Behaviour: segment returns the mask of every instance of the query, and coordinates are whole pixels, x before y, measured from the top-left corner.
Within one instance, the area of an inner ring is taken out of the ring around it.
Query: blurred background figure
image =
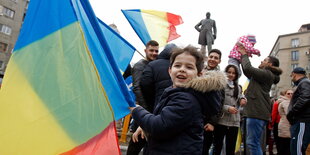
[[[290,141],[291,137],[290,132],[290,127],[291,127],[286,117],[286,116],[288,112],[288,108],[293,92],[291,89],[288,89],[284,91],[283,96],[280,96],[279,100],[278,101],[278,111],[280,116],[280,120],[278,126],[278,133],[277,137],[278,137],[276,142],[278,154],[281,155],[290,155]]]

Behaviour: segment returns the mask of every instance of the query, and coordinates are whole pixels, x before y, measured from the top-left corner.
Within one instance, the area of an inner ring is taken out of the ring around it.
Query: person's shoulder
[[[169,96],[171,106],[172,105],[180,105],[184,108],[189,108],[194,106],[198,103],[199,103],[197,98],[196,97],[193,92],[192,92],[188,89],[182,89],[177,91],[176,91],[172,93]]]
[[[158,63],[159,62],[161,62],[159,61],[163,59],[157,59],[155,60],[154,60],[148,63],[148,65],[152,65],[151,66]]]
[[[166,88],[166,90],[170,97],[181,97],[185,99],[189,99],[190,96],[193,96],[192,90],[187,88],[171,88],[167,90]]]
[[[133,65],[133,69],[138,68],[142,66],[145,66],[146,65],[148,61],[144,59],[141,59]]]
[[[163,65],[164,64],[165,65],[170,64],[170,60],[164,59],[159,59],[152,61],[149,63],[148,64],[148,65],[154,67],[158,67],[159,65]]]
[[[144,59],[140,59],[136,64],[144,64],[148,62],[148,61]]]
[[[310,79],[306,78],[305,78],[301,80],[299,85],[303,87],[305,86],[309,86],[310,84]]]
[[[310,83],[310,79],[306,77],[303,81],[303,82]]]

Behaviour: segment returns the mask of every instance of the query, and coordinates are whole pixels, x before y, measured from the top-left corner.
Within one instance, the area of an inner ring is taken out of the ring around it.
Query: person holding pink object
[[[260,56],[261,55],[259,50],[254,48],[254,46],[256,43],[256,37],[253,35],[245,35],[240,37],[237,42],[233,48],[230,52],[229,57],[228,64],[232,64],[238,67],[239,75],[238,74],[239,78],[241,75],[240,62],[241,64],[241,54],[239,51],[239,47],[242,46],[244,47],[247,52],[247,55],[251,57],[252,57],[253,54]]]

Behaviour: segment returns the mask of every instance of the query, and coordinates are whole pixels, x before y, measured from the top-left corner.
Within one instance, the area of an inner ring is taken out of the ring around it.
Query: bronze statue
[[[201,51],[204,56],[206,56],[206,44],[208,47],[208,53],[212,48],[213,43],[214,45],[214,41],[216,38],[217,31],[216,26],[215,20],[211,19],[210,18],[210,12],[207,12],[206,15],[206,19],[202,19],[195,27],[196,30],[200,33],[199,36],[198,42],[201,46]]]

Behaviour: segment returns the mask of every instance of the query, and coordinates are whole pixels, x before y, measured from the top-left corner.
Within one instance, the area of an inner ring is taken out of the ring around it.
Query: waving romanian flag
[[[122,37],[115,31],[102,21],[99,19],[98,19],[101,29],[104,34],[105,40],[108,40],[108,45],[111,50],[111,52],[116,61],[116,62],[122,73],[125,72],[126,69],[132,58],[134,53],[136,50],[129,42]]]
[[[148,10],[134,9],[132,10],[122,10],[123,13],[137,34],[144,44],[151,40],[156,40],[159,44],[161,47],[166,45],[168,42],[177,38],[181,35],[177,34],[175,26],[179,25],[183,23],[181,16],[173,14],[172,13],[153,10]]]
[[[31,0],[28,10],[27,15],[6,72],[0,93],[0,155],[13,155],[17,154],[30,155],[69,154],[120,154],[114,120],[122,117],[129,113],[128,106],[134,104],[110,49],[99,24],[87,0]]]

